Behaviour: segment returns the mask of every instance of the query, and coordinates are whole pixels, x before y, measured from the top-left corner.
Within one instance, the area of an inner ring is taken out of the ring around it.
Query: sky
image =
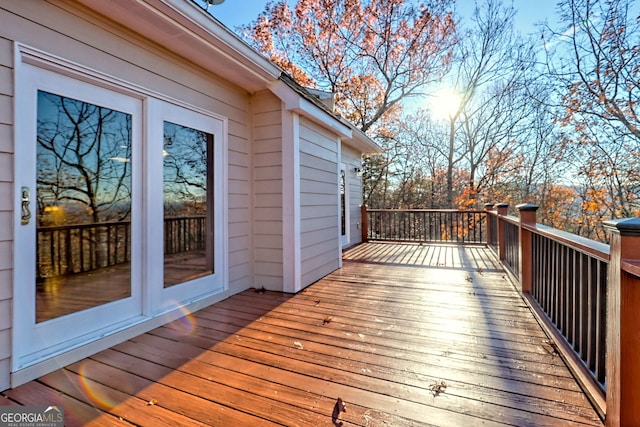
[[[259,13],[263,11],[268,0],[225,0],[222,4],[210,7],[208,11],[229,28],[234,30],[239,26],[250,23],[256,19]],[[515,19],[515,24],[523,34],[535,33],[535,24],[548,20],[552,25],[555,21],[556,7],[555,7],[557,0],[514,0],[514,6],[517,11]],[[457,0],[457,7],[463,18],[471,13],[474,4],[474,0]],[[296,0],[289,0],[290,4],[295,4]]]
[[[556,5],[558,0],[512,0],[516,11],[514,22],[517,28],[523,35],[534,34],[538,32],[536,25],[546,21],[554,27],[557,22],[557,17]],[[209,12],[227,27],[235,31],[238,27],[255,21],[258,16],[264,9],[269,0],[224,0],[222,4],[209,6]],[[449,99],[450,97],[443,98],[441,92],[452,93],[445,83],[443,87],[434,89],[432,94],[438,98],[438,102],[434,103],[431,96],[413,98],[405,102],[406,111],[436,105],[440,106],[444,102],[443,99]],[[456,0],[456,9],[462,20],[469,17],[472,13],[476,0]],[[287,0],[292,6],[296,4],[298,0]],[[450,103],[458,103],[452,97]],[[503,0],[504,4],[509,4],[509,0]],[[421,0],[413,0],[417,3]]]

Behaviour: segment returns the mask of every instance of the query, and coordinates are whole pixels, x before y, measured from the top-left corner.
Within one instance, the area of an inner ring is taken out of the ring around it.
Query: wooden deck
[[[250,290],[3,394],[0,404],[64,405],[66,426],[92,425],[189,426],[437,426],[602,426],[598,417],[529,311],[490,254],[483,247],[398,245],[367,243],[345,253],[344,267],[295,296]],[[341,397],[346,404],[346,412],[336,413],[336,398]]]

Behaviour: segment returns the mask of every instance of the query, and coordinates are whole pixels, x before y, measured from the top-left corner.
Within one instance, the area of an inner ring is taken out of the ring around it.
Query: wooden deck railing
[[[505,216],[501,218],[500,225],[503,228],[499,231],[504,234],[504,257],[503,261],[506,267],[515,275],[519,275],[520,271],[520,267],[519,250],[520,246],[519,235],[519,224],[518,219],[510,216]]]
[[[454,243],[458,244],[471,243],[486,243],[486,212],[475,210],[416,210],[404,209],[400,210],[386,209],[368,209],[364,208],[362,213],[363,223],[363,240],[377,240],[401,242],[440,243]]]
[[[608,245],[538,224],[536,220],[537,206],[524,204],[517,207],[520,215],[517,222],[519,268],[509,268],[520,285],[522,294],[551,338],[553,346],[563,357],[608,426],[640,425],[640,367],[635,360],[640,349],[640,310],[640,249],[640,219],[621,220],[604,223],[613,237]],[[508,268],[513,265],[505,259],[511,232],[507,230],[516,222],[506,214],[506,207],[487,205],[491,224],[495,224],[498,243],[497,252]]]
[[[77,225],[45,227],[37,228],[38,249],[36,255],[36,279],[41,280],[46,278],[87,272],[131,261],[131,225],[129,221]],[[205,244],[205,216],[191,216],[188,217],[164,218],[164,254],[171,254],[203,249]]]
[[[609,259],[609,246],[590,241],[581,243],[581,239],[577,236],[562,233],[554,229],[538,225],[528,230],[532,233],[532,284],[531,295],[557,329],[593,375],[604,391],[605,384],[607,271]]]
[[[538,224],[536,220],[537,206],[526,204],[518,206],[519,217],[508,215],[508,204],[487,204],[485,210],[487,217],[474,217],[473,223],[484,224],[480,238],[464,238],[462,242],[485,243],[493,249],[520,288],[522,295],[550,337],[550,345],[563,357],[608,426],[640,426],[640,364],[636,361],[640,350],[640,236],[640,218],[610,221],[604,223],[611,236],[610,246]],[[449,222],[440,220],[435,211],[406,211],[370,210],[362,207],[363,241],[376,240],[439,242],[445,239],[431,238],[429,232],[421,230],[422,224],[437,224],[431,230],[447,229]],[[406,234],[403,221],[419,232]],[[457,218],[458,214],[446,211],[450,218]],[[459,211],[460,216],[467,211]]]
[[[37,228],[36,275],[38,280],[50,277],[61,276],[95,270],[129,261],[131,256],[130,247],[130,224],[127,220],[122,222],[108,222],[93,224],[41,227]]]

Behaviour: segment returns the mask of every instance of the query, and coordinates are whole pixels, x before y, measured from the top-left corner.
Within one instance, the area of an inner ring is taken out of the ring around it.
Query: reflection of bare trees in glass
[[[164,283],[167,287],[213,273],[213,200],[212,193],[214,186],[212,170],[213,150],[213,135],[202,131],[167,122],[164,122],[164,166],[163,170],[164,184]]]
[[[47,289],[49,278],[72,275],[129,262],[131,253],[131,163],[132,115],[81,101],[45,92],[39,90],[37,117],[37,201],[38,205],[36,271],[38,281],[45,284],[39,289]],[[123,267],[122,274],[123,283],[129,284],[128,275]]]
[[[164,183],[165,217],[197,215],[205,215],[207,211],[207,175],[208,153],[207,146],[209,135],[204,132],[172,123],[164,122]]]
[[[38,161],[37,198],[41,225],[68,223],[75,224],[125,220],[130,218],[131,200],[131,115],[80,101],[40,91],[38,95],[38,118],[37,151]]]

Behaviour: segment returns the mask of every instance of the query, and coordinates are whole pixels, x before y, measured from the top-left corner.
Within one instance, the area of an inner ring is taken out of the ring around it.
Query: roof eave
[[[352,131],[351,127],[315,104],[307,99],[282,80],[273,81],[268,88],[282,101],[286,110],[295,112],[336,133],[341,138],[352,138]]]
[[[372,155],[381,153],[385,150],[361,130],[353,125],[352,125],[352,137],[344,140],[347,145],[355,149],[363,154],[367,154]]]
[[[265,89],[270,81],[278,78],[281,72],[280,68],[254,50],[230,30],[209,14],[191,1],[179,0],[129,0],[125,2],[98,0],[75,0],[81,4],[179,55],[237,85],[252,93]]]

